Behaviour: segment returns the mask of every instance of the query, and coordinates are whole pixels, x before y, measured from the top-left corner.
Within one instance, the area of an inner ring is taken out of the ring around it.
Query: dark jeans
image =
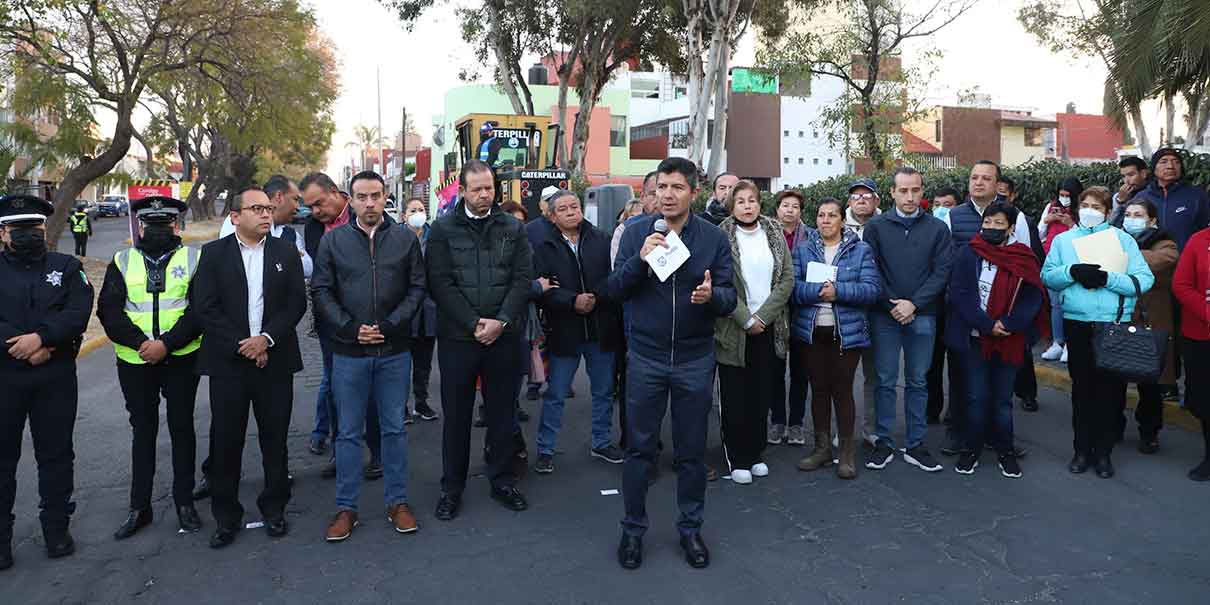
[[[75,256],[86,256],[88,238],[87,234],[74,234],[75,252]]]
[[[792,338],[789,344],[788,359],[774,358],[771,362],[775,365],[774,372],[780,377],[773,385],[774,389],[770,405],[770,423],[775,425],[802,426],[804,422],[806,401],[809,381],[806,371],[807,344]],[[786,400],[785,378],[787,363],[789,368],[789,398]],[[787,406],[789,411],[787,418]]]
[[[436,342],[435,337],[414,337],[411,342],[412,366],[412,391],[414,398],[413,407],[422,404],[428,405],[429,393],[433,355]]]
[[[465,487],[469,466],[471,426],[475,397],[475,380],[480,377],[487,427],[486,434],[488,477],[493,487],[502,488],[515,485],[516,477],[512,469],[516,396],[518,391],[521,362],[518,353],[518,333],[504,333],[489,347],[474,341],[441,339],[438,346],[438,360],[441,377],[441,390],[443,415],[443,476],[441,482],[443,493],[460,496]]]
[[[706,468],[704,462],[715,365],[714,354],[673,366],[667,360],[659,361],[647,359],[631,352],[627,371],[627,455],[623,470],[623,490],[625,515],[622,525],[624,533],[641,537],[648,527],[646,500],[650,477],[658,458],[658,445],[665,411],[671,406],[674,461],[677,472],[678,531],[685,536],[698,532],[702,523],[706,485]]]
[[[316,409],[316,424],[312,434],[313,440],[330,439],[334,445],[337,436],[338,418],[338,410],[332,385],[332,353],[324,338],[319,338],[323,362],[323,374],[317,394]],[[366,414],[366,427],[365,441],[373,460],[381,462],[381,432],[377,408],[371,405]]]
[[[1068,368],[1072,383],[1072,423],[1074,436],[1073,445],[1075,452],[1093,456],[1107,455],[1111,453],[1121,429],[1121,420],[1125,403],[1126,383],[1114,375],[1096,370],[1093,346],[1093,323],[1064,319],[1064,329],[1069,355]]]
[[[192,505],[192,492],[194,485],[196,454],[196,436],[194,428],[194,414],[196,395],[200,377],[194,372],[197,355],[169,356],[158,365],[139,365],[117,361],[117,373],[132,428],[130,510],[149,510],[151,505],[156,459],[156,449],[161,395],[166,403],[167,422],[171,443],[173,478],[172,491],[176,506]]]
[[[983,357],[979,339],[972,337],[970,347],[964,359],[965,381],[968,393],[965,422],[963,429],[965,446],[968,451],[978,454],[986,444],[992,446],[999,456],[1013,452],[1013,418],[1012,389],[1019,368],[1003,362],[999,357],[989,360]]]
[[[291,496],[287,467],[287,439],[293,403],[293,377],[288,374],[275,374],[255,369],[240,376],[212,376],[209,382],[212,419],[211,451],[213,457],[210,479],[212,490],[212,513],[219,527],[231,528],[240,526],[244,510],[238,496],[243,454],[250,412],[255,416],[264,476],[264,487],[257,500],[259,510],[266,519],[281,518]]]
[[[28,418],[37,465],[40,518],[44,532],[65,530],[75,506],[71,499],[74,482],[74,463],[73,436],[78,400],[76,368],[74,361],[53,360],[39,367],[0,371],[0,465],[0,549],[11,542],[16,485],[16,470],[21,456],[24,428]]]
[[[756,336],[745,335],[745,365],[740,367],[723,364],[718,364],[721,408],[721,425],[724,450],[730,468],[747,470],[756,464],[762,462],[766,442],[767,418],[767,401],[775,401],[776,384],[781,384],[784,393],[784,371],[778,372],[780,359],[775,354],[772,329]]]

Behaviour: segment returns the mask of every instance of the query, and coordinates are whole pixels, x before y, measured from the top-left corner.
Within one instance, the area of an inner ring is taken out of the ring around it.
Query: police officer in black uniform
[[[48,201],[32,196],[16,195],[0,198],[0,238],[5,246],[0,255],[0,336],[5,351],[0,356],[0,570],[13,566],[11,544],[13,531],[17,465],[21,455],[24,428],[28,417],[37,464],[42,528],[48,557],[55,558],[71,555],[76,547],[67,527],[75,506],[72,501],[74,460],[73,433],[78,401],[78,389],[75,359],[92,310],[93,292],[78,258],[47,250],[44,222],[55,211]]]
[[[194,407],[199,378],[195,371],[202,327],[188,304],[190,287],[201,253],[181,244],[178,219],[187,209],[186,203],[170,197],[154,196],[132,202],[131,211],[139,221],[139,238],[136,247],[120,250],[109,264],[97,303],[97,315],[116,351],[118,376],[132,427],[132,478],[129,515],[113,535],[118,540],[127,539],[154,520],[151,505],[161,395],[166,400],[167,422],[172,445],[173,497],[181,530],[195,533],[203,525],[193,504],[196,446]]]

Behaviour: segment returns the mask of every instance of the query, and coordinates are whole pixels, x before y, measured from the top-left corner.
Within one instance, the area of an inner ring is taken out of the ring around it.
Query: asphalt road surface
[[[622,571],[614,560],[623,501],[600,490],[620,489],[620,468],[588,457],[588,388],[582,372],[567,410],[554,475],[528,475],[519,483],[532,505],[525,513],[508,512],[491,500],[476,454],[461,516],[449,524],[434,520],[441,466],[441,422],[409,424],[410,499],[422,529],[414,535],[395,534],[382,513],[381,481],[363,485],[361,526],[345,544],[326,544],[321,537],[334,508],[334,482],[318,477],[325,459],[306,452],[320,364],[315,340],[303,338],[307,369],[297,377],[289,463],[298,481],[288,511],[291,534],[273,541],[260,530],[243,530],[234,546],[217,552],[206,545],[214,525],[207,500],[199,507],[206,525],[200,534],[178,534],[169,491],[170,472],[167,429],[161,427],[154,524],[126,542],[115,542],[110,535],[124,517],[128,498],[130,430],[115,376],[112,350],[104,347],[80,361],[81,405],[76,430],[76,556],[54,561],[45,559],[37,519],[36,474],[28,436],[18,474],[14,568],[0,573],[1,603],[578,603],[1165,603],[1207,603],[1210,593],[1207,516],[1210,488],[1184,478],[1201,454],[1200,437],[1174,428],[1163,432],[1161,453],[1147,458],[1135,452],[1134,426],[1115,457],[1119,477],[1109,480],[1066,473],[1070,450],[1069,404],[1064,393],[1043,388],[1040,413],[1016,412],[1018,442],[1029,448],[1022,479],[1003,479],[989,453],[974,476],[959,476],[945,458],[946,471],[927,475],[898,459],[882,472],[862,469],[857,481],[840,482],[828,470],[809,474],[793,469],[804,449],[773,445],[766,454],[772,475],[746,487],[723,480],[709,485],[704,535],[713,555],[708,570],[692,570],[683,562],[677,544],[671,451],[665,453],[660,477],[648,497],[652,518],[642,570]],[[262,477],[253,426],[245,452],[243,495],[247,521],[257,521],[255,499]],[[207,442],[208,387],[203,379],[196,410],[200,464]],[[534,416],[525,428],[532,445],[538,404],[524,402]],[[929,444],[941,445],[940,427],[930,427]],[[712,422],[711,445],[718,446],[717,417]]]
[[[110,260],[117,251],[128,246],[128,242],[130,235],[128,217],[101,217],[93,220],[93,235],[88,239],[87,253],[88,257],[106,260]],[[60,237],[57,251],[70,254],[74,251],[74,238],[69,228],[65,228]]]

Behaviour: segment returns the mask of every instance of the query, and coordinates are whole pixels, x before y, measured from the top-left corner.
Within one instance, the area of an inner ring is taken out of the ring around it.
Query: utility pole
[[[401,186],[400,197],[401,201],[411,196],[411,191],[403,191],[403,187],[406,186],[406,172],[407,128],[407,114],[406,105],[402,109],[401,142],[401,167],[400,180]]]

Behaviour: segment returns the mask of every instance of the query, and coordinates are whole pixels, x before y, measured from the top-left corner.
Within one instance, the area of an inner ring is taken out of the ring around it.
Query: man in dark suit
[[[243,509],[237,497],[249,410],[256,416],[266,484],[257,501],[270,537],[282,537],[289,530],[283,514],[289,498],[286,439],[292,410],[293,374],[303,368],[295,328],[307,308],[301,259],[292,243],[269,236],[274,206],[262,190],[254,187],[239,193],[231,207],[230,217],[236,233],[205,245],[195,281],[193,305],[202,323],[204,335],[199,357],[199,373],[210,376],[212,460],[212,510],[218,527],[209,544],[216,549],[232,544],[242,523]]]

